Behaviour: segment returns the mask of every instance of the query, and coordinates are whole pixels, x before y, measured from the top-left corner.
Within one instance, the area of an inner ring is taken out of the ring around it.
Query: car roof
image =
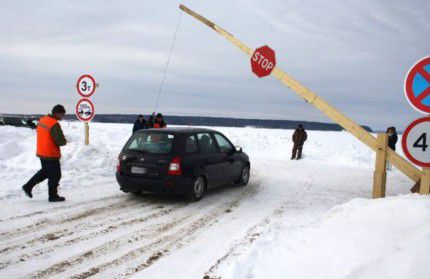
[[[204,128],[184,127],[170,127],[168,128],[154,128],[143,130],[139,130],[139,132],[151,131],[155,131],[159,132],[168,133],[178,134],[179,133],[183,134],[192,133],[211,132],[217,132],[217,131],[210,129]]]

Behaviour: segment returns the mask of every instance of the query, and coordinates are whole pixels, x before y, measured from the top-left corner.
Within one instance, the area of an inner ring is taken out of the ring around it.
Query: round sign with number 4
[[[87,98],[91,96],[95,93],[96,87],[96,82],[94,78],[90,75],[82,75],[78,80],[76,85],[78,93],[82,96],[82,97]]]
[[[408,159],[417,165],[424,167],[430,167],[430,117],[424,117],[416,120],[409,125],[404,132],[402,139],[402,146],[404,153]]]

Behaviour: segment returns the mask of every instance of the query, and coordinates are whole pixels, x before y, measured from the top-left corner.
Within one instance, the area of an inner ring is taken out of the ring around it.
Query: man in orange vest
[[[34,186],[47,179],[48,179],[49,195],[49,202],[58,202],[65,201],[65,198],[58,195],[57,190],[58,185],[61,178],[61,170],[60,161],[61,155],[60,146],[66,145],[67,141],[64,136],[60,125],[58,121],[62,120],[66,112],[64,107],[61,105],[56,105],[52,110],[52,114],[42,117],[37,126],[37,150],[36,154],[40,159],[42,167],[22,188],[28,197],[32,198],[32,190]]]

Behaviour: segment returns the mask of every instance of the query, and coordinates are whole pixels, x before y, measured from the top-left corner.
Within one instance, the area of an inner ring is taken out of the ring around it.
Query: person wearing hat
[[[60,147],[66,145],[67,141],[65,138],[62,130],[59,121],[62,120],[66,112],[65,108],[61,105],[57,105],[52,108],[52,113],[41,118],[38,123],[36,131],[37,133],[37,149],[36,154],[40,159],[42,168],[25,184],[22,188],[26,195],[31,198],[33,197],[32,192],[33,187],[47,179],[48,179],[49,199],[50,202],[60,202],[65,201],[65,198],[58,195],[57,189],[61,178],[61,167],[60,163],[61,153]]]
[[[302,124],[299,124],[292,137],[293,142],[294,144],[292,152],[292,156],[291,158],[292,160],[297,159],[297,160],[301,159],[302,155],[302,152],[304,143],[307,139],[307,134]],[[296,156],[297,154],[297,158]]]
[[[135,122],[134,121],[133,132],[134,133],[139,130],[146,129],[147,129],[147,123],[143,116],[144,115],[139,115]]]
[[[165,122],[162,114],[160,113],[158,113],[155,119],[154,128],[166,128],[167,126]]]

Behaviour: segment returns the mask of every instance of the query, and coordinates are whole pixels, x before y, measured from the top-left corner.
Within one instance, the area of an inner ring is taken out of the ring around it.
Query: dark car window
[[[214,141],[209,133],[199,133],[198,135],[197,133],[200,150],[200,152],[203,154],[208,154],[217,153],[217,149]]]
[[[125,150],[139,151],[140,152],[155,154],[166,154],[172,151],[173,142],[175,137],[173,134],[153,132],[140,132],[133,135],[126,145]]]
[[[218,146],[220,150],[220,152],[225,153],[229,153],[233,151],[234,149],[233,145],[226,139],[223,135],[215,133],[214,135],[216,140],[218,144]]]
[[[185,141],[185,152],[188,153],[192,153],[197,152],[197,141],[195,135],[190,135],[189,137],[188,135]]]

